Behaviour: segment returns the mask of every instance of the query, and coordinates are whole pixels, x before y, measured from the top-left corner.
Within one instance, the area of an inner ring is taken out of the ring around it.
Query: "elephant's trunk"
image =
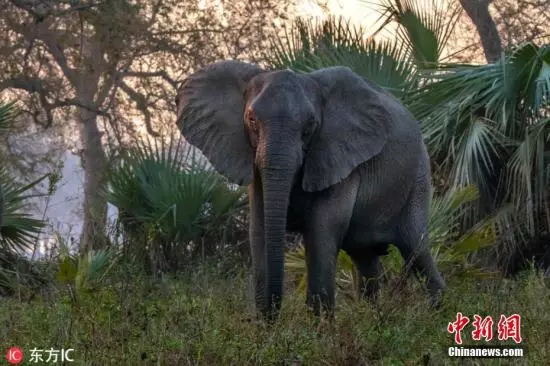
[[[296,166],[295,161],[289,156],[269,154],[269,162],[266,168],[262,169],[262,181],[264,196],[264,228],[266,248],[266,299],[264,313],[268,318],[272,319],[278,316],[281,304],[283,290],[284,264],[284,255],[286,224],[287,213],[289,202],[289,198]]]

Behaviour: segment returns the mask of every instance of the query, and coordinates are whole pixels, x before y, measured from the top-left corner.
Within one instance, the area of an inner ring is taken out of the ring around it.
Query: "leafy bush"
[[[143,260],[151,273],[176,269],[188,260],[213,255],[222,250],[232,249],[246,241],[246,218],[247,200],[245,188],[232,188],[224,178],[209,167],[204,160],[199,160],[194,149],[180,138],[172,138],[168,144],[149,140],[124,153],[109,175],[108,201],[118,208],[120,221],[125,237],[125,246],[130,256]]]
[[[69,248],[64,241],[61,241],[57,261],[57,272],[56,276],[57,284],[63,286],[67,286],[73,305],[79,301],[88,293],[92,293],[99,290],[107,284],[107,280],[112,271],[113,267],[120,264],[120,252],[115,248],[104,249],[95,251],[91,251],[84,254],[71,254]]]

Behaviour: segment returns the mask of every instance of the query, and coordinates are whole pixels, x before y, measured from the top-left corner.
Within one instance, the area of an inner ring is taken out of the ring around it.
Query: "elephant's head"
[[[310,192],[323,190],[347,177],[355,167],[379,153],[387,140],[391,128],[387,108],[390,101],[346,67],[333,67],[306,74],[298,74],[289,70],[266,71],[254,65],[236,61],[223,61],[211,65],[190,76],[182,85],[178,94],[178,125],[186,139],[201,150],[219,172],[235,183],[242,185],[249,184],[254,176],[261,181],[263,194],[267,263],[264,311],[274,306],[278,308],[282,293],[285,226],[290,192],[298,171],[303,167],[302,188]]]

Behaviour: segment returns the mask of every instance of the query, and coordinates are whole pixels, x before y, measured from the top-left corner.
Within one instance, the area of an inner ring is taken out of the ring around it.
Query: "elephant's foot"
[[[380,290],[379,280],[376,278],[370,278],[360,277],[358,289],[358,293],[359,299],[364,300],[372,304],[376,304],[378,301]]]
[[[334,298],[330,299],[328,295],[311,294],[309,292],[306,303],[308,308],[315,316],[320,317],[323,313],[323,317],[329,319],[334,319]]]
[[[441,309],[442,304],[443,300],[443,295],[444,291],[441,289],[432,294],[430,294],[430,307],[433,309],[437,310]]]
[[[446,286],[444,281],[442,277],[437,272],[437,276],[434,276],[428,280],[428,284],[427,285],[429,293],[430,299],[430,307],[434,309],[438,310],[442,307],[443,298]]]

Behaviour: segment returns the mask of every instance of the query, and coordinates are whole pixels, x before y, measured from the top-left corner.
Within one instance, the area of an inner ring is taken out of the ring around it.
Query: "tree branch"
[[[58,108],[75,106],[74,107],[84,108],[100,115],[106,115],[106,112],[102,111],[95,105],[87,105],[75,98],[58,99],[53,102],[48,101],[49,92],[46,87],[44,81],[39,78],[20,76],[0,81],[0,91],[11,88],[14,89],[23,90],[31,94],[37,94],[46,115],[46,123],[45,127],[49,127],[53,122],[53,117],[52,112]],[[36,123],[40,124],[37,120],[35,115],[34,115]]]
[[[136,91],[122,81],[120,83],[120,87],[130,98],[132,100],[136,103],[136,106],[144,116],[146,128],[149,134],[156,137],[160,136],[159,132],[154,131],[151,122],[151,115],[149,111],[146,97]]]
[[[32,16],[37,24],[42,22],[48,18],[61,16],[74,11],[80,11],[87,10],[101,4],[103,1],[87,3],[76,0],[48,2],[43,0],[9,0],[13,5],[20,9],[25,11]],[[59,11],[55,11],[55,4],[68,4],[70,7]]]
[[[488,62],[494,62],[501,57],[502,47],[501,39],[494,21],[489,12],[489,0],[458,0],[472,21],[480,36],[485,56]]]
[[[37,38],[43,41],[47,46],[49,51],[54,58],[69,81],[73,86],[77,86],[77,78],[76,71],[68,66],[68,62],[65,56],[63,48],[60,43],[55,40],[56,38],[51,36],[49,32],[41,29],[37,29]]]
[[[64,53],[64,49],[61,44],[57,40],[62,37],[59,37],[55,30],[48,29],[48,25],[43,22],[39,24],[16,24],[12,21],[8,21],[10,28],[20,34],[32,45],[36,39],[42,41],[45,45],[48,51],[53,57],[61,69],[64,74],[72,85],[76,87],[76,71],[70,67],[69,67],[67,59]],[[13,1],[23,1],[21,0],[10,0]]]
[[[169,83],[172,87],[177,88],[177,84],[176,80],[175,80],[169,76],[167,72],[163,70],[160,71],[150,72],[126,71],[122,73],[123,78],[127,76],[130,77],[146,78],[153,77],[160,77]]]
[[[40,92],[45,93],[44,81],[38,78],[31,77],[25,76],[20,76],[18,77],[14,77],[0,81],[0,91],[10,88],[24,90],[30,93]]]

